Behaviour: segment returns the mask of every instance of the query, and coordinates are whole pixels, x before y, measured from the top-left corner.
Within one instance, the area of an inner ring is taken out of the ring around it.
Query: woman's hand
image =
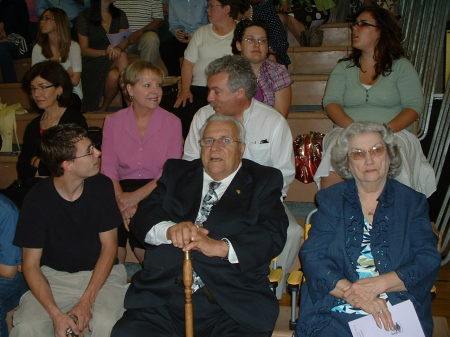
[[[382,329],[383,328],[388,331],[391,330],[395,330],[394,325],[390,311],[388,309],[387,304],[385,300],[380,298],[377,298],[372,300],[365,303],[361,306],[359,308],[372,315],[378,328]]]
[[[379,297],[377,296],[385,291],[381,287],[379,277],[370,277],[358,280],[349,287],[344,293],[344,299],[350,304],[355,307],[361,308],[362,304]]]
[[[174,107],[176,108],[180,107],[180,104],[183,107],[185,107],[188,100],[191,103],[193,103],[193,95],[191,91],[189,90],[187,91],[181,91],[177,98],[176,103],[175,101]]]
[[[137,210],[137,205],[124,209],[125,210],[121,211],[122,219],[125,229],[128,231],[130,230],[129,225],[132,217],[133,217]]]
[[[119,57],[122,52],[122,49],[118,47],[114,47],[111,45],[109,45],[106,50],[106,54],[111,61],[115,61]]]
[[[378,297],[381,293],[385,292],[384,286],[381,278],[379,276],[375,277],[371,277],[358,280],[343,292],[343,298],[348,303],[354,307],[359,308],[372,315],[377,325],[380,329],[384,327],[385,330],[394,330],[394,324],[391,315],[387,307],[386,301]]]
[[[137,190],[133,192],[123,192],[115,196],[120,210],[122,212],[128,208],[136,206],[142,199],[138,191],[140,190]]]

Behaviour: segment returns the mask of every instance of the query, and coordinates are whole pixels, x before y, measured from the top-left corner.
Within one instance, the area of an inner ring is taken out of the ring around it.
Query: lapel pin
[[[238,195],[241,193],[240,189],[237,189],[236,192]]]

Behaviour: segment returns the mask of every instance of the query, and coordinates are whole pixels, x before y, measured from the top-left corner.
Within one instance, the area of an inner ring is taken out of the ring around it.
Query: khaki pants
[[[89,324],[89,331],[85,330],[85,336],[100,337],[109,337],[112,328],[116,322],[122,315],[124,311],[123,304],[125,293],[127,288],[125,268],[123,264],[114,266],[108,278],[98,294],[92,309],[92,318]],[[32,293],[28,291],[21,297],[19,309],[14,313],[13,320],[13,324],[14,328],[11,330],[10,337],[47,337],[54,336],[53,323],[48,313],[36,299]],[[55,270],[46,266],[42,266],[41,269],[44,275],[48,279],[54,299],[57,305],[63,312],[67,312],[77,303],[84,292],[91,278],[92,271],[83,271],[75,273],[68,273]]]

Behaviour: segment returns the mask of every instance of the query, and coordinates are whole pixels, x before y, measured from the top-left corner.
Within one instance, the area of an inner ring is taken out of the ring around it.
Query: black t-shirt
[[[75,272],[86,270],[93,270],[100,254],[101,244],[99,237],[99,233],[108,231],[118,226],[121,222],[121,216],[116,203],[112,181],[104,175],[99,174],[85,180],[83,192],[79,198],[72,202],[63,199],[56,190],[53,183],[53,178],[47,178],[35,185],[25,198],[20,214],[14,242],[18,246],[28,248],[42,248],[41,265],[45,265],[60,271]]]

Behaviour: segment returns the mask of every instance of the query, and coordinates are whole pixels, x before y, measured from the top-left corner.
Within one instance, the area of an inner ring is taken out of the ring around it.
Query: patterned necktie
[[[215,190],[218,188],[221,183],[213,181],[209,185],[209,189],[204,197],[199,211],[196,220],[196,224],[203,224],[206,220],[210,213],[213,206],[217,203],[218,199],[217,194]],[[197,273],[193,270],[193,282],[191,288],[193,293],[204,286],[205,284]]]
[[[218,198],[217,194],[215,190],[218,188],[221,183],[219,182],[212,181],[209,185],[209,189],[204,197],[202,201],[201,207],[196,219],[196,223],[201,224],[203,224],[206,220],[213,206],[217,203],[218,199]]]

